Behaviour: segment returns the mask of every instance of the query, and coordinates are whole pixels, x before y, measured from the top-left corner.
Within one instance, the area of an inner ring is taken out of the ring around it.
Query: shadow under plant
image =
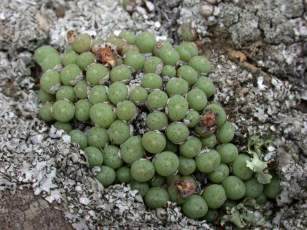
[[[118,226],[122,225],[151,226],[165,225],[171,227],[178,227],[187,225],[210,228],[207,223],[190,220],[182,216],[177,206],[171,205],[166,209],[159,209],[155,213],[146,210],[139,195],[122,185],[116,185],[106,189],[102,188],[88,169],[78,147],[68,143],[65,135],[60,131],[48,127],[36,117],[38,106],[35,92],[37,79],[31,77],[31,54],[35,48],[44,43],[56,44],[62,50],[65,44],[64,37],[68,29],[76,29],[104,37],[115,30],[129,29],[140,30],[151,29],[159,36],[166,36],[169,28],[164,27],[163,19],[156,21],[156,10],[144,5],[136,5],[137,9],[128,14],[112,1],[80,1],[76,4],[71,2],[28,1],[22,4],[17,1],[5,1],[0,5],[2,32],[0,36],[0,58],[1,62],[0,71],[0,158],[0,189],[14,191],[26,185],[32,187],[34,194],[39,195],[49,202],[60,202],[65,211],[65,217],[76,228],[109,225]],[[307,119],[301,92],[305,90],[301,75],[296,74],[295,65],[288,77],[294,84],[288,82],[285,77],[287,70],[280,72],[287,64],[286,56],[269,57],[274,52],[266,51],[266,47],[277,48],[278,53],[285,53],[283,47],[290,47],[292,42],[275,44],[265,43],[263,50],[270,55],[252,56],[257,63],[263,61],[270,71],[257,65],[261,69],[252,74],[239,63],[229,61],[228,52],[211,42],[220,34],[216,26],[210,31],[198,13],[187,15],[198,8],[200,1],[178,1],[172,9],[165,7],[169,12],[179,12],[173,27],[178,27],[182,20],[196,21],[197,31],[205,41],[204,45],[210,55],[210,60],[215,66],[215,71],[209,76],[218,88],[217,98],[226,108],[231,120],[237,124],[236,141],[243,149],[247,144],[248,137],[255,135],[272,137],[272,141],[263,151],[267,160],[274,160],[276,169],[281,175],[282,192],[275,205],[274,212],[267,211],[265,215],[271,217],[260,224],[293,229],[303,229],[306,224],[306,183],[307,179],[306,146],[306,127]],[[237,12],[235,18],[240,21],[239,14],[250,13],[250,9],[257,9],[258,13],[274,9],[273,5],[265,4],[255,0],[252,6],[233,1],[217,4],[220,1],[208,1],[213,3],[214,8],[223,7],[222,15],[231,15],[233,11]],[[232,21],[218,13],[214,13],[218,27]],[[234,35],[224,38],[237,48],[243,48],[245,43],[236,43]],[[269,36],[268,32],[261,32],[257,37]],[[296,9],[295,4],[287,7],[287,11]],[[304,15],[299,14],[293,18],[299,21]],[[297,61],[301,56],[295,56],[290,60]],[[248,213],[243,207],[237,211]],[[286,29],[275,29],[285,34]],[[284,24],[293,19],[284,18]],[[238,30],[237,34],[250,34]],[[258,20],[265,20],[259,13]],[[237,26],[233,28],[242,29],[247,27]],[[304,37],[297,43],[306,41]]]

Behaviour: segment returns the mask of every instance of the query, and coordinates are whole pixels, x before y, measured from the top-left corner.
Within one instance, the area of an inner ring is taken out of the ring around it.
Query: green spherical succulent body
[[[162,74],[161,72],[162,76],[172,77],[175,77],[176,75],[176,68],[174,66],[170,65],[164,65],[163,69],[162,70]]]
[[[155,169],[153,164],[151,161],[144,159],[140,159],[132,163],[131,168],[131,175],[133,179],[139,182],[144,182],[148,181],[153,178],[153,177],[155,173]]]
[[[165,65],[176,65],[180,58],[179,53],[172,47],[163,46],[159,51],[159,56],[162,60]]]
[[[256,178],[253,178],[245,182],[246,189],[246,193],[245,195],[246,197],[255,198],[259,197],[263,192],[264,186],[264,185],[259,183]]]
[[[72,125],[69,123],[56,121],[53,125],[56,129],[63,130],[67,133],[69,133],[72,129]]]
[[[41,89],[39,89],[37,95],[38,93],[38,98],[41,103],[49,102],[53,102],[55,100],[54,96],[45,91]]]
[[[190,108],[196,110],[196,111],[200,111],[204,109],[207,104],[207,98],[204,92],[197,88],[195,88],[188,92],[187,96],[187,100]]]
[[[59,89],[61,84],[60,80],[60,76],[58,72],[52,70],[48,70],[50,71],[45,72],[42,76],[40,80],[40,85],[41,89],[45,91],[47,93],[51,94],[55,94],[58,90]]]
[[[230,143],[226,143],[228,144],[222,144],[218,146],[217,147],[217,151],[220,153],[221,159],[222,162],[228,164],[232,162],[236,159],[238,155],[238,151],[237,147],[234,144]]]
[[[202,196],[205,200],[209,208],[214,209],[216,209],[222,206],[226,200],[226,194],[224,189],[223,186],[215,184],[211,185],[209,185],[204,191],[203,195]]]
[[[47,57],[51,54],[58,54],[58,53],[55,48],[52,47],[47,45],[43,45],[45,46],[42,46],[35,50],[34,55],[33,57],[35,61],[39,64]]]
[[[90,167],[98,166],[102,165],[103,161],[103,155],[101,151],[98,148],[91,146],[87,147],[84,150],[85,153],[87,158],[87,161]]]
[[[124,166],[120,168],[116,171],[116,176],[117,180],[121,183],[127,183],[131,181],[130,169],[128,167]]]
[[[145,59],[144,66],[144,72],[147,73],[151,73],[160,74],[162,71],[163,67],[163,63],[161,59],[157,57],[153,56],[151,57],[146,60]]]
[[[166,90],[168,94],[170,97],[177,94],[179,95],[183,95],[183,96],[187,94],[189,88],[188,83],[186,80],[179,78],[172,78],[167,82],[166,86]]]
[[[42,120],[47,121],[52,121],[54,119],[52,113],[52,104],[49,102],[45,102],[47,103],[43,104],[39,110],[39,116]]]
[[[183,157],[180,157],[179,160],[179,167],[178,169],[180,174],[184,176],[190,175],[193,174],[196,169],[196,164],[194,159],[187,158]]]
[[[52,109],[53,118],[58,121],[63,122],[67,122],[71,120],[74,116],[75,112],[75,108],[73,104],[70,102],[66,100],[58,100],[53,104]]]
[[[124,82],[130,80],[132,77],[132,72],[129,67],[129,66],[123,64],[121,65],[115,66],[110,72],[110,78],[112,82],[120,81]]]
[[[198,79],[198,72],[191,67],[192,66],[186,65],[182,65],[177,71],[177,76],[187,81],[190,86],[194,84]]]
[[[137,109],[135,105],[135,104],[130,101],[126,100],[125,100],[118,103],[116,109],[116,114],[118,118],[118,119],[122,120],[129,121],[134,119],[137,113]]]
[[[185,157],[190,158],[192,158],[196,156],[200,153],[202,146],[202,145],[201,141],[197,138],[193,136],[191,136],[181,145],[180,146],[180,154]]]
[[[104,65],[97,63],[93,63],[89,65],[86,72],[86,78],[87,82],[91,85],[97,85],[105,83],[109,78],[109,71]],[[112,70],[111,73],[112,75]]]
[[[189,64],[191,66],[200,73],[204,74],[208,74],[210,72],[211,68],[211,67],[210,63],[206,57],[202,56],[195,56],[190,59]]]
[[[215,135],[213,134],[210,135],[206,137],[202,138],[201,139],[201,140],[203,147],[210,148],[210,149],[214,148],[217,143],[217,140]],[[222,158],[222,163],[223,161],[223,160]],[[223,158],[222,156],[220,157]]]
[[[113,108],[111,105],[104,103],[98,103],[91,106],[90,111],[90,117],[94,124],[100,127],[107,128],[112,124],[115,119],[115,111],[114,113]]]
[[[217,130],[217,131],[216,135],[219,142],[222,143],[228,143],[233,139],[235,131],[235,129],[232,123],[227,121]]]
[[[170,97],[167,103],[167,106],[166,106],[168,117],[173,121],[178,121],[182,119],[187,115],[188,111],[188,104],[187,100],[183,97],[179,95],[175,95],[171,97]]]
[[[197,195],[193,195],[187,198],[182,207],[183,213],[188,217],[194,219],[198,219],[204,217],[208,211],[208,207],[205,201],[201,196]]]
[[[125,54],[124,63],[125,64],[132,67],[134,71],[137,71],[142,69],[144,65],[145,61],[145,59],[144,55],[136,51],[130,51]]]
[[[89,146],[93,146],[99,148],[104,148],[108,141],[108,137],[107,132],[104,128],[94,127],[90,129],[87,134],[88,140],[88,144]]]
[[[215,168],[214,171],[209,174],[209,179],[214,183],[221,183],[228,175],[229,177],[229,171],[230,171],[228,166],[225,164],[221,164]]]
[[[83,149],[87,147],[87,138],[86,134],[85,134],[81,131],[76,129],[71,131],[70,130],[69,134],[71,138],[71,142],[79,144],[80,148]]]
[[[199,55],[198,54],[198,50],[197,45],[193,42],[184,41],[180,43],[180,46],[183,47],[188,50],[191,56],[191,57]]]
[[[72,47],[74,50],[75,51],[79,53],[82,53],[89,50],[91,45],[92,41],[91,37],[87,34],[83,33],[85,34],[81,34],[78,36],[76,38],[72,43]]]
[[[59,54],[55,53],[51,53],[43,59],[39,64],[43,72],[54,69],[59,69],[57,68],[61,67],[61,58]]]
[[[159,111],[155,111],[149,114],[148,115],[146,119],[146,123],[147,127],[151,130],[161,130],[166,128],[168,124],[168,119],[165,113]]]
[[[57,91],[56,96],[56,100],[64,100],[64,99],[68,100],[72,102],[74,102],[76,99],[75,93],[73,87],[69,86],[61,86],[59,90]]]
[[[201,118],[199,113],[196,111],[192,109],[189,109],[184,119],[184,123],[188,126],[186,127],[193,128],[200,122],[200,118]]]
[[[157,131],[150,131],[146,133],[145,133],[142,138],[142,144],[145,150],[149,152],[150,153],[157,153],[162,152],[166,145],[166,141],[165,137],[161,132]]]
[[[220,155],[219,155],[217,151],[213,150],[209,150],[208,152],[201,152],[196,158],[196,164],[199,171],[206,173],[210,173],[214,171],[219,165],[221,161]]]
[[[189,50],[187,49],[188,48],[181,45],[180,45],[176,47],[176,51],[177,51],[179,55],[181,60],[186,62],[190,62],[189,61],[191,58],[191,54]]]
[[[144,153],[144,151],[141,138],[140,136],[131,136],[120,146],[121,152],[121,157],[125,163],[131,164],[135,161],[143,157]]]
[[[154,47],[156,42],[156,38],[155,38],[154,34],[153,34],[149,32],[142,32],[142,33],[136,36],[135,43],[140,50],[140,51],[144,53],[148,53],[152,51]]]
[[[87,81],[82,80],[78,82],[74,87],[74,91],[77,98],[82,99],[87,99],[88,95],[88,86],[86,82]]]
[[[164,188],[154,187],[149,189],[145,196],[145,202],[148,207],[152,209],[156,208],[160,208],[164,207],[169,199],[169,196],[167,192]]]
[[[233,174],[243,180],[247,180],[251,178],[253,174],[252,170],[247,167],[247,161],[250,161],[251,159],[250,157],[244,154],[239,154],[235,160],[234,161],[232,166],[233,170]]]
[[[75,117],[78,121],[85,122],[89,119],[90,109],[91,105],[89,101],[86,99],[81,99],[83,100],[79,100],[76,104],[75,102]]]
[[[89,52],[85,52],[81,54],[77,57],[77,58],[76,62],[79,67],[83,70],[87,70],[87,68],[88,66],[96,61],[95,55],[93,53]]]
[[[102,166],[101,169],[101,170],[96,176],[97,180],[104,186],[106,187],[110,185],[114,182],[116,178],[116,174],[114,170],[110,167],[106,166]]]
[[[78,55],[75,51],[71,50],[66,52],[62,55],[62,63],[65,67],[66,66],[70,64],[76,64],[76,62]]]
[[[125,142],[130,136],[130,129],[129,125],[125,122],[124,121],[116,120],[110,126],[107,132],[108,132],[109,140],[114,144],[119,145]]]
[[[115,105],[117,105],[117,103],[124,100],[128,98],[128,87],[124,84],[121,82],[115,82],[110,85],[108,89],[108,97],[111,102]]]
[[[195,86],[200,89],[205,93],[207,97],[210,97],[215,94],[216,89],[215,88],[215,87],[213,83],[209,78],[205,77],[201,77],[196,81]]]
[[[122,166],[123,162],[120,155],[120,149],[117,147],[113,145],[106,145],[103,152],[104,152],[103,155],[104,165],[108,166],[114,169],[116,169]]]
[[[78,81],[82,80],[82,74],[81,69],[77,66],[79,65],[74,64],[70,64],[66,66],[65,66],[63,70],[62,70],[60,75],[61,77],[61,82],[65,85],[69,85],[73,86],[77,84],[78,82]]]
[[[177,144],[182,144],[186,140],[189,135],[189,130],[183,123],[179,122],[173,122],[167,127],[166,131],[166,135],[167,137],[172,143]]]
[[[125,40],[130,44],[134,44],[136,39],[136,37],[134,33],[129,31],[123,31],[118,35]]]
[[[149,189],[149,187],[148,183],[143,183],[135,181],[132,181],[130,184],[132,190],[136,190],[138,191],[140,195],[144,197]]]
[[[267,198],[271,199],[275,199],[279,194],[281,190],[280,183],[280,179],[276,176],[272,178],[270,183],[265,185],[264,188],[264,193]]]
[[[157,110],[162,109],[166,106],[168,98],[167,94],[161,90],[157,89],[155,89],[148,95],[146,103],[147,107],[151,110]]]
[[[137,105],[139,105],[145,102],[147,98],[148,94],[146,89],[140,86],[136,86],[138,87],[133,88],[130,93],[129,98],[131,101]]]
[[[179,160],[176,154],[172,152],[166,151],[156,155],[153,161],[154,163],[155,169],[158,174],[162,176],[169,176],[175,173],[177,170],[179,166]]]
[[[228,176],[223,182],[222,184],[225,190],[227,198],[231,200],[238,200],[244,197],[246,192],[246,188],[244,183],[242,180],[235,176]]]
[[[160,76],[156,74],[152,73],[149,73],[145,74],[142,80],[142,87],[144,87],[146,89],[160,89],[162,86],[162,80]]]

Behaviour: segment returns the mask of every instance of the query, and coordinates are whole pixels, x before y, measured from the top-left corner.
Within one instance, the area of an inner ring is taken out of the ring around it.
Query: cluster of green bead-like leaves
[[[209,220],[214,217],[218,209],[224,207],[226,200],[238,202],[245,197],[254,198],[263,203],[267,198],[274,198],[278,192],[278,180],[273,179],[271,183],[265,186],[255,179],[253,171],[246,167],[246,162],[251,158],[247,155],[238,153],[237,147],[231,143],[234,136],[234,126],[227,119],[224,109],[216,102],[212,100],[216,90],[213,83],[207,76],[211,67],[206,57],[200,56],[197,46],[192,42],[185,41],[174,48],[168,41],[157,41],[153,33],[145,32],[136,34],[126,31],[117,36],[113,35],[105,41],[95,40],[85,34],[70,38],[70,47],[62,54],[50,46],[40,47],[35,51],[34,58],[43,71],[40,81],[39,99],[43,103],[38,114],[42,119],[67,132],[70,136],[72,142],[79,144],[86,154],[89,166],[99,168],[96,178],[105,186],[117,183],[127,183],[142,195],[146,204],[150,208],[164,207],[170,200],[182,205],[184,215],[196,219],[205,217]],[[194,176],[197,172],[205,181],[198,182]]]

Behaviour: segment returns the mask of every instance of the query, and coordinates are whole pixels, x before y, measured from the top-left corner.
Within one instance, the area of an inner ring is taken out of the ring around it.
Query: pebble
[[[86,197],[80,197],[79,201],[81,204],[88,205],[90,202],[90,200]]]
[[[213,11],[214,11],[214,7],[211,5],[207,4],[203,4],[200,8],[200,12],[202,16],[207,17],[211,15],[212,15]]]
[[[154,4],[149,1],[145,1],[146,8],[147,8],[151,13],[155,8]]]

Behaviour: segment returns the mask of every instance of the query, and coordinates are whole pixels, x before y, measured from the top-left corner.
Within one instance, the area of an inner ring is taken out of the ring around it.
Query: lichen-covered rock
[[[208,16],[206,11],[205,18],[201,13],[197,14],[197,9],[202,9],[202,2],[199,1],[185,0],[180,11],[179,25],[186,21],[190,21],[200,35],[208,36],[210,33],[210,38],[222,37],[234,45],[236,48],[247,52],[249,57],[261,68],[269,73],[283,78],[287,78],[296,84],[306,86],[306,53],[304,44],[306,43],[307,29],[305,21],[306,14],[303,1],[299,0],[291,1],[284,0],[280,1],[261,0],[248,2],[244,1],[238,1],[222,2],[216,5],[212,4],[214,8],[212,16]],[[207,6],[204,10],[208,11]],[[209,0],[206,4],[210,4]]]

